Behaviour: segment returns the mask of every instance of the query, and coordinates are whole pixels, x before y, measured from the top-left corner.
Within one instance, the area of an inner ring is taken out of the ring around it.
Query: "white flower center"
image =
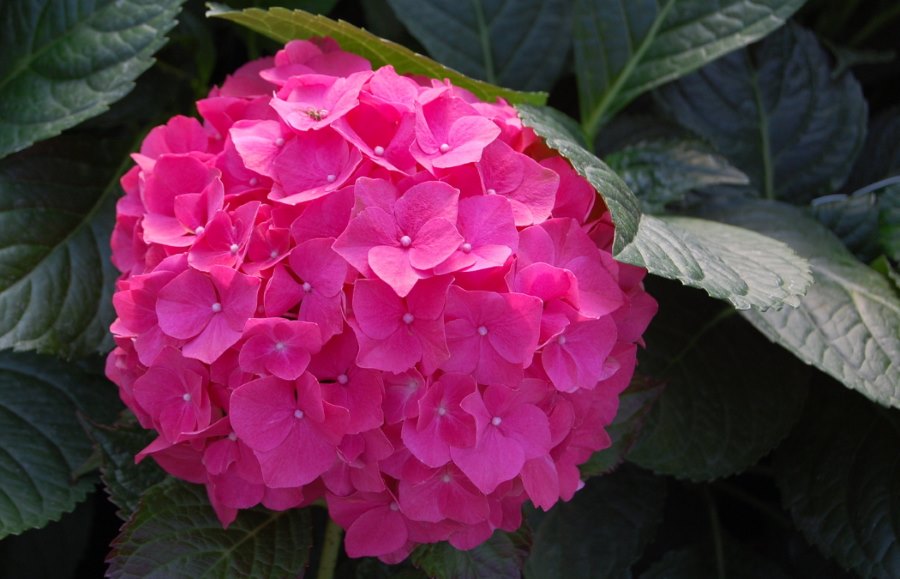
[[[221,312],[222,310],[222,305],[218,302],[216,302],[211,305],[211,310],[215,313]]]
[[[444,474],[441,478],[442,482],[446,483],[450,483],[452,479],[452,477],[448,474]]]
[[[203,226],[198,226],[195,231],[195,234],[198,235],[202,234],[205,230],[205,227]]]
[[[567,339],[565,335],[561,335],[558,339],[558,343],[561,345],[565,345],[567,341]]]
[[[502,418],[498,416],[494,416],[491,420],[491,424],[494,426],[499,426],[502,422]]]
[[[405,324],[409,325],[410,324],[415,320],[414,315],[408,312],[402,316],[402,320]]]
[[[489,195],[496,195],[497,193],[495,189],[491,188],[490,188],[486,190],[486,194]]]
[[[437,414],[440,416],[445,416],[447,413],[447,411],[445,407],[442,406],[437,409]]]
[[[338,375],[336,379],[338,383],[342,385],[346,385],[348,383],[349,379],[347,375],[342,373],[342,374]]]
[[[280,352],[284,350],[285,350],[286,346],[283,342],[279,341],[280,342],[276,342],[274,346],[275,350]]]
[[[450,148],[449,144],[445,143],[444,143],[440,145],[440,151],[443,153],[449,152]]]
[[[302,289],[305,293],[308,293],[312,291],[312,287],[310,283],[309,282],[305,282],[301,285]]]
[[[254,177],[252,177],[249,181],[249,185],[251,186],[255,186],[258,185],[258,178]]]
[[[278,251],[273,249],[270,253],[270,258],[273,259],[277,258],[279,254]]]
[[[477,328],[477,332],[480,336],[484,336],[487,335],[488,331],[487,327],[483,325]]]
[[[190,394],[189,393],[185,393],[182,397],[183,401],[188,402],[190,402],[192,398]]]
[[[383,147],[379,145],[379,146],[374,147],[374,154],[377,156],[381,156],[383,155],[385,151],[384,147]]]
[[[396,502],[392,502],[389,506],[390,510],[393,511],[399,511],[399,506]]]
[[[239,249],[239,245],[235,243],[234,243],[229,246],[229,249],[230,253],[235,254],[237,253]]]
[[[336,178],[337,178],[336,175],[332,174],[328,174],[330,175],[327,175],[326,179],[328,183],[332,183],[335,182]]]
[[[302,410],[298,409],[294,411],[294,417],[298,419],[303,419],[304,417],[304,413]]]
[[[284,138],[280,137],[277,137],[274,142],[275,146],[279,147],[283,146],[285,142]]]
[[[469,253],[472,249],[472,245],[468,242],[464,242],[461,246],[461,250],[465,253]]]
[[[232,432],[230,434],[229,432],[228,439],[231,440],[233,442],[237,440],[237,436],[236,433]]]
[[[411,237],[407,235],[403,235],[400,239],[400,244],[404,247],[409,247],[411,244]]]

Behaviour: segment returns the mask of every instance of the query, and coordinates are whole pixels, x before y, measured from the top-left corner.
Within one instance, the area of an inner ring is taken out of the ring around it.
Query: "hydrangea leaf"
[[[869,398],[885,406],[900,407],[900,299],[888,280],[853,257],[833,234],[798,209],[774,202],[744,203],[712,215],[781,239],[810,261],[815,282],[798,308],[764,312],[745,312],[744,316],[771,340],[786,348],[806,363],[813,365]]]
[[[139,500],[144,491],[163,480],[166,475],[153,460],[145,460],[135,465],[135,455],[149,444],[155,438],[152,432],[141,428],[132,415],[128,414],[118,420],[112,426],[88,424],[88,432],[102,453],[101,479],[105,485],[110,501],[119,508],[118,514],[124,521],[137,509]]]
[[[62,136],[0,161],[0,347],[55,353],[66,357],[109,350],[108,328],[114,317],[110,297],[117,274],[109,260],[109,241],[114,220],[115,196],[119,189],[117,167],[124,157],[128,143],[91,141]]]
[[[870,259],[878,254],[879,199],[875,193],[871,192],[860,195],[833,194],[815,199],[810,205],[810,211],[813,216],[840,238],[845,246],[862,259]]]
[[[649,412],[664,390],[665,384],[644,374],[636,374],[628,388],[619,396],[619,404],[616,416],[612,423],[605,428],[612,441],[609,447],[593,454],[589,460],[579,467],[583,478],[608,473],[619,466],[636,441],[645,423]]]
[[[729,301],[738,309],[758,309],[779,308],[784,305],[797,306],[812,282],[808,262],[783,243],[749,230],[703,219],[669,216],[654,216],[643,214],[635,240],[616,255],[619,260],[647,268],[649,272],[663,277],[680,281],[686,285],[703,289],[711,296]]]
[[[474,2],[459,2],[455,0],[388,0],[396,15],[435,59],[466,74],[492,83],[524,90],[548,90],[562,71],[571,42],[571,2],[564,0],[521,0],[514,2],[499,0],[482,0]]]
[[[640,575],[640,579],[691,579],[721,576],[721,571],[718,567],[712,541],[703,544],[699,544],[683,549],[668,552],[645,572]],[[723,543],[721,564],[726,576],[730,579],[789,579],[789,575],[776,563],[762,556],[750,548],[731,539],[725,539]]]
[[[91,457],[92,445],[78,418],[82,414],[98,420],[111,420],[119,406],[115,390],[102,376],[81,365],[61,362],[56,358],[4,351],[0,355],[0,538],[45,524],[72,510],[94,487],[96,480],[91,477],[75,478],[74,473]]]
[[[519,105],[517,109],[522,122],[533,129],[538,135],[546,140],[547,145],[557,151],[571,162],[576,171],[586,179],[599,193],[609,210],[616,228],[613,249],[615,254],[620,253],[632,240],[636,234],[641,216],[640,202],[617,174],[598,158],[586,150],[576,133],[572,131],[573,123],[568,117],[551,108]]]
[[[783,503],[807,539],[845,568],[865,577],[895,577],[900,575],[900,486],[900,411],[882,409],[847,391],[838,388],[822,387],[795,430],[775,455],[776,481],[781,491]]]
[[[183,0],[163,0],[148,3],[138,0],[68,1],[39,0],[28,2],[3,2],[0,6],[0,107],[0,158],[27,147],[36,141],[50,137],[104,111],[133,88],[135,79],[154,62],[151,55],[165,43],[165,33],[174,26]]]
[[[867,107],[860,85],[850,73],[832,79],[828,56],[811,32],[790,24],[758,45],[723,57],[697,72],[661,89],[657,100],[678,122],[707,139],[737,167],[747,174],[751,181],[766,198],[782,198],[801,203],[834,191],[844,183],[865,139]]]
[[[709,146],[699,141],[669,139],[647,141],[631,145],[606,157],[607,162],[639,198],[645,211],[649,213],[664,213],[667,204],[683,201],[687,193],[694,189],[714,185],[744,185],[749,183],[746,176],[729,164],[727,160],[713,151]]]
[[[525,102],[539,105],[546,102],[547,94],[514,91],[470,78],[393,42],[378,37],[346,22],[332,20],[324,16],[311,14],[302,10],[290,10],[274,7],[268,10],[253,8],[237,11],[216,3],[209,3],[208,16],[228,19],[282,43],[295,39],[303,39],[320,36],[328,36],[336,40],[344,50],[357,54],[371,61],[374,68],[390,64],[400,73],[417,74],[440,79],[449,79],[454,85],[467,89],[483,100],[490,101],[502,98],[511,103]]]
[[[650,413],[643,430],[627,459],[655,472],[697,481],[720,478],[739,472],[754,464],[779,444],[799,418],[808,389],[809,369],[783,350],[774,347],[729,308],[705,298],[702,294],[670,283],[652,292],[660,303],[659,313],[645,336],[647,345],[640,358],[642,371],[667,382],[667,387]]]
[[[143,497],[140,505],[114,542],[107,577],[114,579],[134,577],[294,577],[302,575],[308,563],[312,540],[310,519],[307,510],[292,509],[280,512],[257,509],[241,511],[228,529],[223,529],[210,505],[204,488],[170,479],[151,488]]]
[[[535,529],[532,550],[525,569],[525,579],[536,579],[548,577],[601,577],[613,579],[631,577],[629,569],[652,539],[661,520],[666,491],[665,479],[629,467],[609,475],[590,479],[571,501],[558,504],[545,515]]]
[[[500,579],[520,579],[527,550],[523,537],[496,530],[491,538],[474,549],[463,551],[456,549],[446,542],[420,546],[412,555],[413,563],[427,573],[429,577],[440,579],[478,579],[484,577]]]
[[[744,46],[772,32],[804,4],[804,0],[728,0],[717,2],[696,0],[577,0],[575,4],[574,27],[575,59],[582,118],[588,134],[594,134],[599,126],[640,94],[692,71],[729,52]]]

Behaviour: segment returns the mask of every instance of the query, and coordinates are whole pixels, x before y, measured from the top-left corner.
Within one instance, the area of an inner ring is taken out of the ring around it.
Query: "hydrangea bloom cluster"
[[[150,132],[125,177],[112,242],[114,263],[122,272],[113,300],[118,317],[112,327],[117,346],[108,359],[107,372],[142,425],[159,435],[137,458],[151,456],[174,476],[204,485],[222,523],[228,525],[239,510],[259,504],[284,510],[324,499],[334,520],[346,529],[347,553],[399,562],[416,544],[446,540],[462,550],[482,543],[497,529],[516,530],[526,499],[544,509],[572,497],[581,484],[577,466],[610,442],[604,428],[617,412],[617,396],[632,379],[637,344],[657,305],[642,289],[643,270],[615,262],[610,254],[613,226],[590,187],[567,162],[545,146],[505,102],[483,103],[450,83],[399,76],[390,65],[373,71],[369,62],[326,41],[292,41],[274,57],[245,65],[197,105],[203,121],[178,116]]]

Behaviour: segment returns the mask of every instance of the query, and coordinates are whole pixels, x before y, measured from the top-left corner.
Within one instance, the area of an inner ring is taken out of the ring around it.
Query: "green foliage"
[[[446,78],[458,86],[468,89],[481,99],[492,101],[501,97],[512,103],[526,102],[540,105],[546,101],[546,95],[541,93],[524,93],[501,88],[487,83],[469,78],[407,48],[377,37],[366,31],[343,21],[336,21],[300,10],[291,11],[280,8],[273,8],[267,11],[254,8],[238,11],[229,10],[226,6],[210,3],[209,16],[227,19],[239,23],[280,42],[318,36],[329,36],[338,41],[343,49],[360,55],[371,61],[374,67],[390,64],[400,73],[419,74],[436,78]]]
[[[435,59],[470,76],[502,86],[526,90],[548,90],[562,71],[571,42],[571,2],[564,0],[521,0],[514,2],[499,0],[478,0],[471,2],[459,2],[455,0],[388,0],[397,16]]]
[[[553,577],[600,577],[609,578],[630,577],[629,569],[652,538],[661,517],[666,488],[665,480],[629,467],[607,476],[590,479],[570,502],[559,504],[542,518],[534,530],[534,541],[531,554],[526,564],[525,575],[526,579],[539,579]]]
[[[412,555],[413,563],[427,573],[429,577],[440,579],[479,579],[485,577],[500,579],[520,579],[523,565],[528,553],[528,545],[522,536],[508,534],[501,531],[495,531],[489,540],[476,548],[466,551],[460,551],[445,542],[422,546]]]
[[[93,141],[67,136],[43,143],[26,151],[0,161],[0,326],[0,347],[35,350],[67,356],[82,355],[109,349],[108,327],[114,316],[110,302],[116,273],[109,261],[109,244],[113,223],[120,165],[125,157],[123,150],[130,143],[119,141]]]
[[[716,212],[719,217],[782,240],[810,261],[815,282],[798,308],[764,312],[745,312],[745,317],[764,334],[799,357],[873,400],[887,406],[900,407],[900,298],[884,277],[856,260],[830,232],[798,210],[782,204],[758,202]]]
[[[582,122],[591,138],[596,135],[598,127],[640,94],[692,71],[727,53],[760,39],[780,26],[803,4],[805,0],[729,0],[713,3],[703,0],[576,0],[574,21],[575,63],[578,80]]]
[[[0,6],[0,145],[0,158],[25,148],[35,142],[55,135],[101,113],[133,88],[135,79],[153,63],[152,54],[165,43],[164,33],[173,27],[183,0],[164,0],[145,2],[138,0],[70,1],[39,0],[26,2],[3,2]]]
[[[826,54],[810,31],[792,25],[783,28],[756,46],[730,54],[687,77],[660,90],[657,96],[662,107],[680,123],[707,139],[738,168],[748,175],[751,181],[765,197],[801,202],[835,191],[844,183],[865,139],[867,107],[859,84],[850,73],[833,80]]]
[[[897,475],[900,464],[900,411],[879,409],[852,392],[830,387],[818,392],[795,431],[776,454],[776,479],[781,490],[784,504],[807,539],[844,567],[864,577],[897,577],[900,573],[900,481]]]
[[[85,366],[64,363],[51,357],[0,351],[0,481],[0,538],[42,525],[69,511],[93,489],[96,480],[90,476],[76,477],[75,473],[91,456],[92,446],[79,420],[79,414],[98,420],[111,420],[116,410],[116,393],[114,387]]]
[[[647,348],[641,352],[640,365],[642,370],[665,381],[668,385],[650,413],[643,430],[628,459],[652,471],[692,480],[710,480],[738,473],[753,465],[779,444],[799,418],[808,391],[809,369],[786,352],[774,347],[730,309],[714,304],[695,291],[659,284],[650,285],[660,301],[660,310],[646,336]]]
[[[795,307],[812,282],[808,263],[783,243],[742,228],[706,220],[686,217],[664,216],[655,217],[646,214],[641,217],[640,226],[633,242],[616,256],[622,261],[644,267],[651,273],[670,279],[676,279],[686,285],[703,289],[711,296],[729,301],[738,309],[754,308],[760,310],[780,308],[784,303]]]
[[[134,577],[198,578],[227,577],[295,577],[302,574],[308,563],[311,540],[309,512],[295,509],[281,512],[266,511],[262,509],[242,511],[228,529],[223,529],[210,506],[203,487],[170,480],[153,487],[145,494],[138,509],[125,525],[113,544],[108,577],[115,579]]]
[[[725,576],[731,579],[790,579],[788,575],[775,563],[761,556],[748,547],[733,540],[724,540],[720,559],[718,559],[711,540],[705,544],[694,545],[687,548],[669,552],[646,572],[640,575],[640,579],[692,579],[721,576],[723,571]],[[723,566],[717,567],[717,562]]]

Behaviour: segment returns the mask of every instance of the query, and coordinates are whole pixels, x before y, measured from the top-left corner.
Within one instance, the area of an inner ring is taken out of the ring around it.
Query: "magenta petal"
[[[209,321],[216,313],[213,308],[214,304],[219,303],[212,281],[207,275],[198,271],[189,269],[181,273],[160,290],[156,310],[160,326],[166,334],[178,339],[189,339],[200,333]]]
[[[404,518],[400,513],[385,507],[370,509],[357,518],[347,530],[345,541],[345,546],[348,556],[356,558],[358,557],[386,555],[402,548],[406,543],[408,535],[407,527]]]
[[[401,298],[397,296],[390,286],[379,280],[367,280],[361,279],[356,282],[353,297],[353,309],[358,326],[366,336],[375,339],[384,339],[393,334],[401,326],[403,316],[407,313],[407,309]]]
[[[459,233],[454,225],[443,219],[434,219],[425,223],[418,231],[413,239],[408,255],[409,263],[416,269],[431,269],[445,260],[463,243],[463,238]]]
[[[287,488],[300,486],[310,483],[330,468],[337,458],[335,446],[313,426],[308,418],[297,418],[291,413],[290,420],[290,431],[281,444],[267,451],[256,451],[266,485],[275,488]]]
[[[400,247],[386,246],[377,246],[368,251],[368,261],[372,270],[379,278],[392,287],[398,296],[403,297],[409,294],[414,285],[422,276],[414,269],[409,260],[409,251]]]
[[[256,451],[268,451],[280,445],[290,433],[296,406],[293,393],[293,385],[289,382],[270,377],[266,377],[246,383],[233,391],[231,398],[229,418],[237,436]]]
[[[515,478],[520,472],[525,461],[525,455],[520,445],[502,435],[498,429],[489,427],[485,431],[474,448],[451,448],[451,455],[454,462],[477,488],[486,494],[493,492],[501,483]]]
[[[370,271],[369,264],[369,252],[373,247],[383,245],[396,245],[401,235],[392,215],[377,207],[372,207],[363,211],[350,221],[346,229],[334,242],[333,249],[355,268],[365,275]]]

